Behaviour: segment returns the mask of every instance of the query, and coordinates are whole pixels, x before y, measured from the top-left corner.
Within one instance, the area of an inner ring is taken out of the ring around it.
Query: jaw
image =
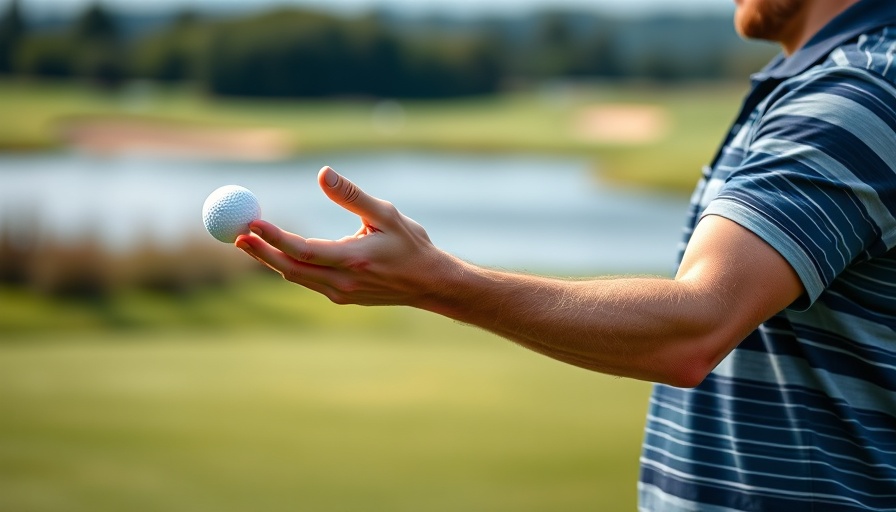
[[[734,0],[736,5],[735,24],[738,33],[745,38],[766,40],[779,43],[787,54],[792,54],[800,48],[815,34],[833,19],[851,6],[859,2],[859,0]]]
[[[812,0],[734,0],[737,7],[735,15],[735,28],[742,37],[749,39],[756,39],[776,42],[782,45],[789,54],[796,50],[804,38],[806,29],[806,23],[812,4]]]

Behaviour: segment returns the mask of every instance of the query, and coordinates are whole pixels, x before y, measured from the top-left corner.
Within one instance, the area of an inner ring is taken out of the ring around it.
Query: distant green
[[[136,118],[200,126],[265,127],[283,130],[294,152],[341,151],[380,149],[427,149],[449,151],[525,152],[584,155],[594,160],[595,169],[613,181],[683,191],[689,190],[698,178],[700,166],[707,162],[736,110],[742,89],[738,86],[694,84],[666,88],[654,85],[626,84],[544,88],[482,97],[404,102],[402,123],[378,128],[372,120],[378,102],[366,99],[288,100],[245,100],[216,98],[187,87],[169,88],[137,83],[109,93],[76,83],[17,81],[0,81],[0,150],[41,150],[59,146],[61,128],[76,118]],[[577,137],[574,127],[583,107],[617,102],[655,105],[668,110],[672,124],[668,137],[653,143],[633,146],[590,142]]]
[[[214,297],[204,296],[170,302],[146,293],[121,296],[111,308],[132,321],[106,327],[89,304],[57,304],[63,318],[41,325],[10,327],[7,305],[18,303],[17,317],[38,306],[24,291],[6,291],[0,302],[0,401],[0,510],[43,511],[421,511],[533,511],[634,510],[639,449],[649,388],[648,384],[599,375],[549,360],[482,331],[429,314],[402,308],[339,307],[278,279],[251,279]]]

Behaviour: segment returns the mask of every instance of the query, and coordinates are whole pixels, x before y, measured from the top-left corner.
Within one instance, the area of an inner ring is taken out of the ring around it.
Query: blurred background
[[[199,214],[206,195],[223,184],[246,185],[259,197],[265,218],[306,236],[338,238],[356,231],[359,221],[325,200],[314,179],[321,166],[329,164],[375,195],[388,199],[427,228],[435,244],[468,260],[492,267],[570,277],[624,273],[671,275],[688,195],[735,113],[749,77],[777,51],[772,46],[741,41],[731,26],[732,5],[714,0],[610,2],[380,0],[274,1],[0,0],[0,511],[468,510],[507,511],[634,510],[639,449],[650,385],[594,374],[540,357],[482,331],[409,309],[340,307],[289,284],[204,232]]]

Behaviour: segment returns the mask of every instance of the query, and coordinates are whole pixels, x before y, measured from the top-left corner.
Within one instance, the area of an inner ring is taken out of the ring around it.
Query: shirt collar
[[[801,48],[788,58],[782,53],[775,58],[762,70],[753,76],[754,83],[770,79],[786,79],[800,74],[823,59],[834,49],[861,34],[896,22],[896,3],[892,0],[861,0],[836,17],[824,27]]]

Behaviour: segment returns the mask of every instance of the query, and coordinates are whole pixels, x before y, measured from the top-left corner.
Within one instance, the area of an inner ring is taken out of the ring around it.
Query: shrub
[[[122,252],[110,252],[96,236],[84,236],[73,242],[39,240],[37,225],[33,220],[21,220],[0,225],[0,285],[26,287],[46,297],[95,301],[105,301],[121,290],[136,289],[172,296],[182,296],[205,288],[222,286],[258,266],[234,250],[228,250],[215,242],[189,242],[173,247],[162,247],[150,243]]]

